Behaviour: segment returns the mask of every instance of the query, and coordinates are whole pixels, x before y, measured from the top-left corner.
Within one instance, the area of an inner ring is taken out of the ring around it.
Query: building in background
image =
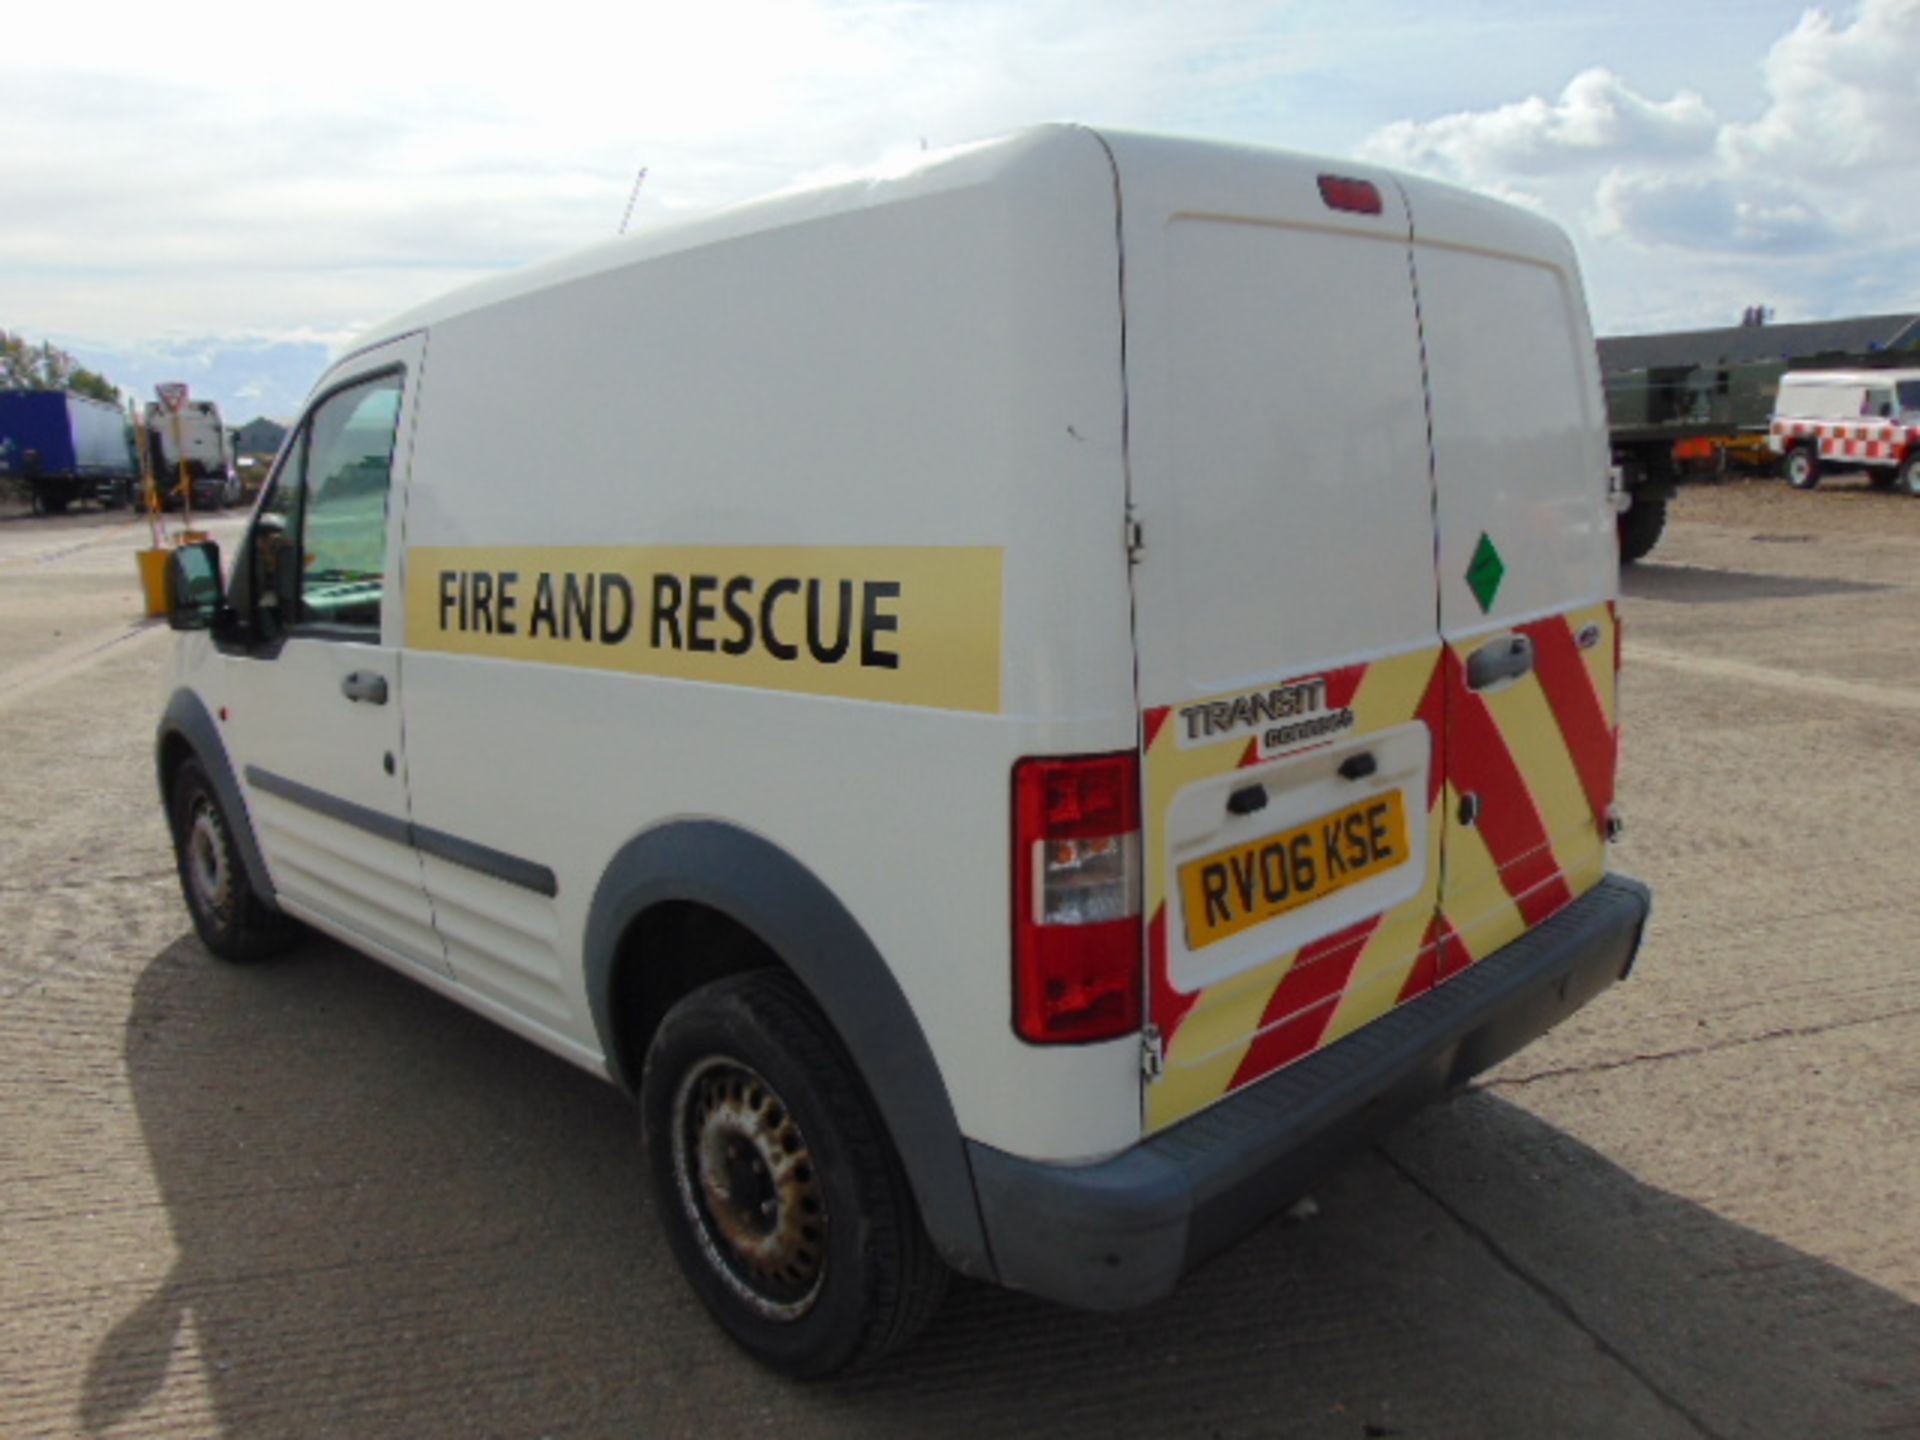
[[[1646,370],[1735,365],[1765,361],[1802,362],[1826,356],[1854,358],[1879,352],[1920,349],[1920,313],[1905,313],[1788,324],[1749,324],[1708,330],[1609,337],[1598,340],[1601,370],[1606,374]]]
[[[270,457],[276,454],[287,432],[287,426],[267,418],[259,417],[236,428],[233,433],[235,452],[241,456]]]

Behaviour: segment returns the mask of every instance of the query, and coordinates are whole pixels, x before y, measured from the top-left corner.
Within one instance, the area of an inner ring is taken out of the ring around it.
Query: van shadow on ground
[[[170,1274],[98,1338],[77,1419],[94,1434],[173,1433],[193,1384],[209,1393],[219,1434],[275,1440],[312,1436],[1036,1435],[1630,1436],[1894,1434],[1920,1416],[1920,1310],[1884,1290],[1649,1187],[1525,1112],[1481,1091],[1434,1112],[1321,1189],[1319,1219],[1270,1227],[1193,1277],[1169,1303],[1119,1318],[1081,1315],[984,1287],[959,1287],[921,1344],[879,1373],[807,1389],[770,1379],[720,1341],[680,1285],[642,1196],[631,1111],[614,1091],[378,966],[320,940],[266,967],[222,967],[186,938],[154,957],[138,980],[126,1031],[125,1063],[177,1252]],[[1423,1177],[1447,1171],[1498,1202],[1499,1233],[1478,1234],[1435,1202]],[[1517,1272],[1528,1246],[1551,1254],[1551,1294]]]
[[[1730,604],[1761,600],[1797,598],[1803,599],[1878,591],[1891,588],[1882,584],[1827,578],[1799,577],[1649,561],[1642,561],[1621,571],[1622,594],[1631,598],[1683,604]]]

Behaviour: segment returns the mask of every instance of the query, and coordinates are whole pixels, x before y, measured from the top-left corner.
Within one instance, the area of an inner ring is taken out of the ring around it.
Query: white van
[[[1627,973],[1650,905],[1645,888],[1607,873],[1616,744],[1616,537],[1595,353],[1569,243],[1537,216],[1432,183],[1260,149],[1056,127],[927,157],[908,173],[784,196],[621,240],[403,315],[333,365],[287,443],[225,582],[211,546],[182,549],[173,568],[174,663],[157,756],[189,911],[212,952],[248,961],[285,947],[296,919],[368,953],[638,1095],[656,1208],[694,1291],[747,1351],[790,1374],[827,1374],[904,1342],[933,1309],[949,1269],[1088,1308],[1152,1301],[1405,1111],[1509,1055]]]
[[[1808,371],[1783,374],[1770,427],[1769,448],[1781,458],[1783,473],[1794,488],[1811,489],[1819,484],[1824,466],[1872,470],[1875,485],[1897,484],[1909,494],[1920,498],[1920,368],[1904,369]]]

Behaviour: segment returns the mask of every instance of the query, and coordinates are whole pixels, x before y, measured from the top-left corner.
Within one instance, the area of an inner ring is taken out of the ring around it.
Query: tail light
[[[1382,197],[1378,187],[1368,180],[1330,175],[1320,175],[1318,179],[1318,187],[1324,203],[1331,209],[1370,215],[1380,215],[1383,211]]]
[[[1140,835],[1137,755],[1124,753],[1088,757],[1026,759],[1015,765],[1013,786],[1014,1024],[1022,1038],[1041,1044],[1089,1042],[1137,1031],[1141,1023],[1142,937],[1139,868]]]

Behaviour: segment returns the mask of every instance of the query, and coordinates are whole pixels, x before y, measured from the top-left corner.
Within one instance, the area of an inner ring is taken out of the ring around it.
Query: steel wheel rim
[[[676,1191],[706,1260],[728,1289],[759,1317],[782,1322],[800,1318],[818,1301],[827,1273],[827,1206],[815,1159],[790,1109],[760,1074],[733,1058],[712,1055],[689,1068],[675,1091],[671,1113],[671,1147]]]
[[[206,911],[216,917],[224,917],[231,905],[232,880],[227,850],[218,818],[210,802],[202,798],[196,802],[190,818],[186,845],[189,877],[195,897]]]

